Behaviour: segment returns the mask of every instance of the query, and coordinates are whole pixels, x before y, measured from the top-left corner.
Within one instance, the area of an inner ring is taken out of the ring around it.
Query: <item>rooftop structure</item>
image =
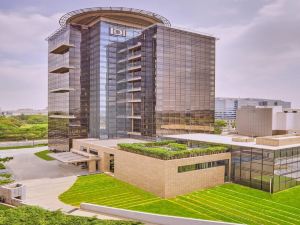
[[[217,119],[234,120],[236,119],[237,110],[242,107],[245,106],[270,106],[268,107],[277,106],[281,106],[285,109],[287,108],[291,108],[291,102],[284,101],[280,100],[267,99],[253,98],[233,98],[217,97],[215,100],[215,118]]]
[[[193,133],[195,134],[189,134],[167,135],[163,137],[168,138],[179,140],[192,141],[211,143],[223,144],[225,145],[245,147],[261,149],[274,150],[278,150],[291,148],[296,147],[300,147],[300,136],[291,134],[289,135],[281,135],[261,137],[256,139],[252,138],[248,139],[248,141],[245,140],[246,136],[225,136],[221,135],[209,134]]]
[[[237,110],[237,122],[236,120],[237,130],[238,134],[243,135],[256,137],[259,136],[267,136],[284,134],[295,133],[300,133],[300,110],[296,109],[283,109],[282,106],[244,106]]]

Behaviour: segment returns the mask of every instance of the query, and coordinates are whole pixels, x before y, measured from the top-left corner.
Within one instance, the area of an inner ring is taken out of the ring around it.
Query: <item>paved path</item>
[[[66,213],[75,208],[73,206],[67,205],[60,201],[58,198],[59,195],[69,189],[76,180],[78,178],[75,176],[67,176],[69,177],[51,178],[46,178],[30,180],[18,181],[26,186],[26,198],[24,202],[26,204],[32,205],[36,205],[46,209],[52,210],[56,210],[60,209]]]
[[[34,153],[43,150],[47,149],[47,147],[34,147],[36,148],[31,148],[11,150],[0,151],[0,156],[4,157],[11,156],[15,158],[7,163],[7,169],[13,174],[13,178],[17,181],[22,180],[28,180],[44,178],[56,178],[69,176],[76,175],[82,175],[87,173],[87,171],[80,168],[81,167],[61,163],[55,160],[51,161],[46,161],[34,155]]]
[[[77,178],[77,175],[87,174],[87,171],[77,166],[64,164],[57,161],[46,161],[41,159],[34,155],[35,152],[41,151],[47,149],[47,147],[37,147],[33,148],[18,149],[6,150],[0,150],[0,157],[13,157],[15,158],[7,163],[7,167],[10,173],[12,173],[16,182],[24,184],[26,187],[26,198],[24,202],[26,204],[39,206],[46,209],[53,210],[57,210],[59,209],[68,214],[73,215],[92,217],[96,217],[100,219],[114,219],[119,220],[120,218],[102,214],[84,211],[72,206],[65,204],[58,199],[59,195],[66,191],[73,185]]]
[[[41,140],[36,140],[20,141],[14,141],[0,142],[0,147],[4,147],[19,146],[35,145],[38,144],[46,144],[48,143],[48,139],[43,139]]]

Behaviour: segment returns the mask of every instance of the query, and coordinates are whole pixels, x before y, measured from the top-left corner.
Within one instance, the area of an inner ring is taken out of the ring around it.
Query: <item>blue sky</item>
[[[216,76],[216,95],[227,97],[248,97],[273,98],[292,101],[294,107],[300,107],[300,96],[298,92],[300,81],[300,0],[168,0],[122,0],[58,0],[1,0],[0,7],[0,108],[5,109],[28,108],[42,108],[47,106],[47,43],[44,39],[59,27],[58,20],[64,14],[70,11],[82,8],[105,6],[117,6],[130,7],[152,11],[162,15],[170,20],[173,25],[192,29],[213,34],[221,39],[217,43]]]

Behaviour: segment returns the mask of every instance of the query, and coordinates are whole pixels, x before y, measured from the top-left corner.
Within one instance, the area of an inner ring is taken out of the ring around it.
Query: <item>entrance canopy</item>
[[[87,162],[91,161],[96,160],[96,158],[92,158],[85,156],[81,155],[71,152],[65,152],[61,153],[53,153],[47,154],[57,160],[62,162],[65,163],[74,163],[83,162]]]

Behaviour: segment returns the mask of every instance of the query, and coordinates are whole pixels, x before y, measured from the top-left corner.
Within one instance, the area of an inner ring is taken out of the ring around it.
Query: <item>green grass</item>
[[[1,204],[0,205],[0,210],[4,210],[12,208],[11,207]]]
[[[16,149],[31,148],[37,147],[48,146],[48,144],[37,144],[33,146],[32,145],[18,146],[1,147],[0,146],[0,150],[7,150]]]
[[[296,187],[271,195],[269,193],[250,188],[235,184],[226,184],[212,188],[195,192],[170,199],[162,199],[140,189],[104,174],[81,176],[71,188],[60,196],[60,200],[71,205],[78,206],[82,202],[92,203],[102,205],[121,208],[153,213],[205,219],[247,224],[289,224],[299,224],[300,218],[300,186]]]
[[[42,159],[47,161],[51,161],[55,159],[50,156],[47,155],[52,152],[48,150],[44,150],[42,151],[41,151],[34,153],[36,156]]]
[[[0,177],[7,178],[11,178],[12,176],[12,174],[6,173],[2,173],[4,174],[0,174]]]

